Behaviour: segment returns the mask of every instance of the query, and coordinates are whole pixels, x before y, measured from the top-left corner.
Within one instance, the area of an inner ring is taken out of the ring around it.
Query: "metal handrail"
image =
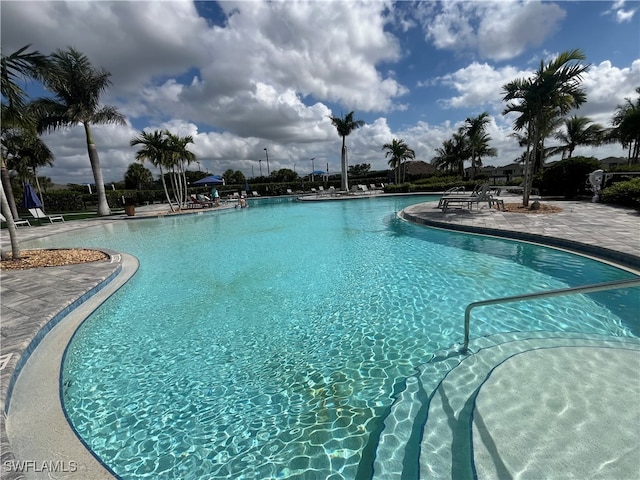
[[[526,300],[559,296],[577,293],[589,293],[622,288],[628,288],[636,286],[640,286],[640,278],[632,278],[634,279],[621,280],[576,287],[566,288],[539,292],[514,296],[490,299],[470,303],[466,308],[465,312],[464,335],[464,343],[461,352],[466,353],[468,349],[469,339],[470,314],[472,309],[476,307],[498,304],[509,303]]]

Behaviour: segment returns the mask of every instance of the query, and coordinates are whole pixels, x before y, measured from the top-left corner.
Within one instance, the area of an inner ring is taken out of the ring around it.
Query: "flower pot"
[[[127,216],[134,216],[135,214],[135,205],[125,205],[124,209]]]

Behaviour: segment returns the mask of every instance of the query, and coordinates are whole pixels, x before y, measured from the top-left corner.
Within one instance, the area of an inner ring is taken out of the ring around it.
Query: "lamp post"
[[[264,149],[266,153],[267,169],[268,176],[270,176],[269,166],[268,151],[266,147]]]
[[[263,160],[259,159],[260,176],[261,177],[262,177],[261,162]]]
[[[313,183],[314,179],[314,174],[315,168],[314,163],[315,157],[314,157],[310,159],[312,163],[312,167],[311,180]]]

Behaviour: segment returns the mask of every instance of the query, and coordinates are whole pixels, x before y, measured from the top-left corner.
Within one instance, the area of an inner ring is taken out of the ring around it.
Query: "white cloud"
[[[468,66],[443,76],[438,79],[441,83],[454,89],[460,94],[440,101],[445,108],[473,108],[490,106],[495,112],[503,108],[501,87],[516,78],[529,76],[531,72],[519,70],[517,67],[511,66],[496,68],[486,63],[474,62]]]
[[[559,24],[565,17],[566,13],[557,4],[532,1],[503,1],[501,2],[444,2],[440,4],[425,2],[421,4],[418,13],[427,40],[432,42],[437,48],[458,51],[476,51],[481,57],[499,61],[513,58],[521,54],[529,47],[539,45],[559,28]]]
[[[614,15],[616,23],[621,23],[630,22],[634,16],[638,8],[626,9],[624,8],[625,0],[616,0],[610,8],[603,13],[606,15]]]

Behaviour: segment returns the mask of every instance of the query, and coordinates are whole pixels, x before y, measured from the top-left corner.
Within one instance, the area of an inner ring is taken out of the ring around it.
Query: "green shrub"
[[[600,163],[594,157],[573,157],[556,162],[544,170],[539,186],[540,190],[543,195],[560,195],[566,198],[574,198],[581,195],[590,195],[591,193],[586,183],[587,178],[590,173],[600,168]]]
[[[600,197],[602,202],[605,203],[615,204],[633,207],[633,208],[640,209],[640,178],[635,178],[628,181],[619,182],[603,190]]]

